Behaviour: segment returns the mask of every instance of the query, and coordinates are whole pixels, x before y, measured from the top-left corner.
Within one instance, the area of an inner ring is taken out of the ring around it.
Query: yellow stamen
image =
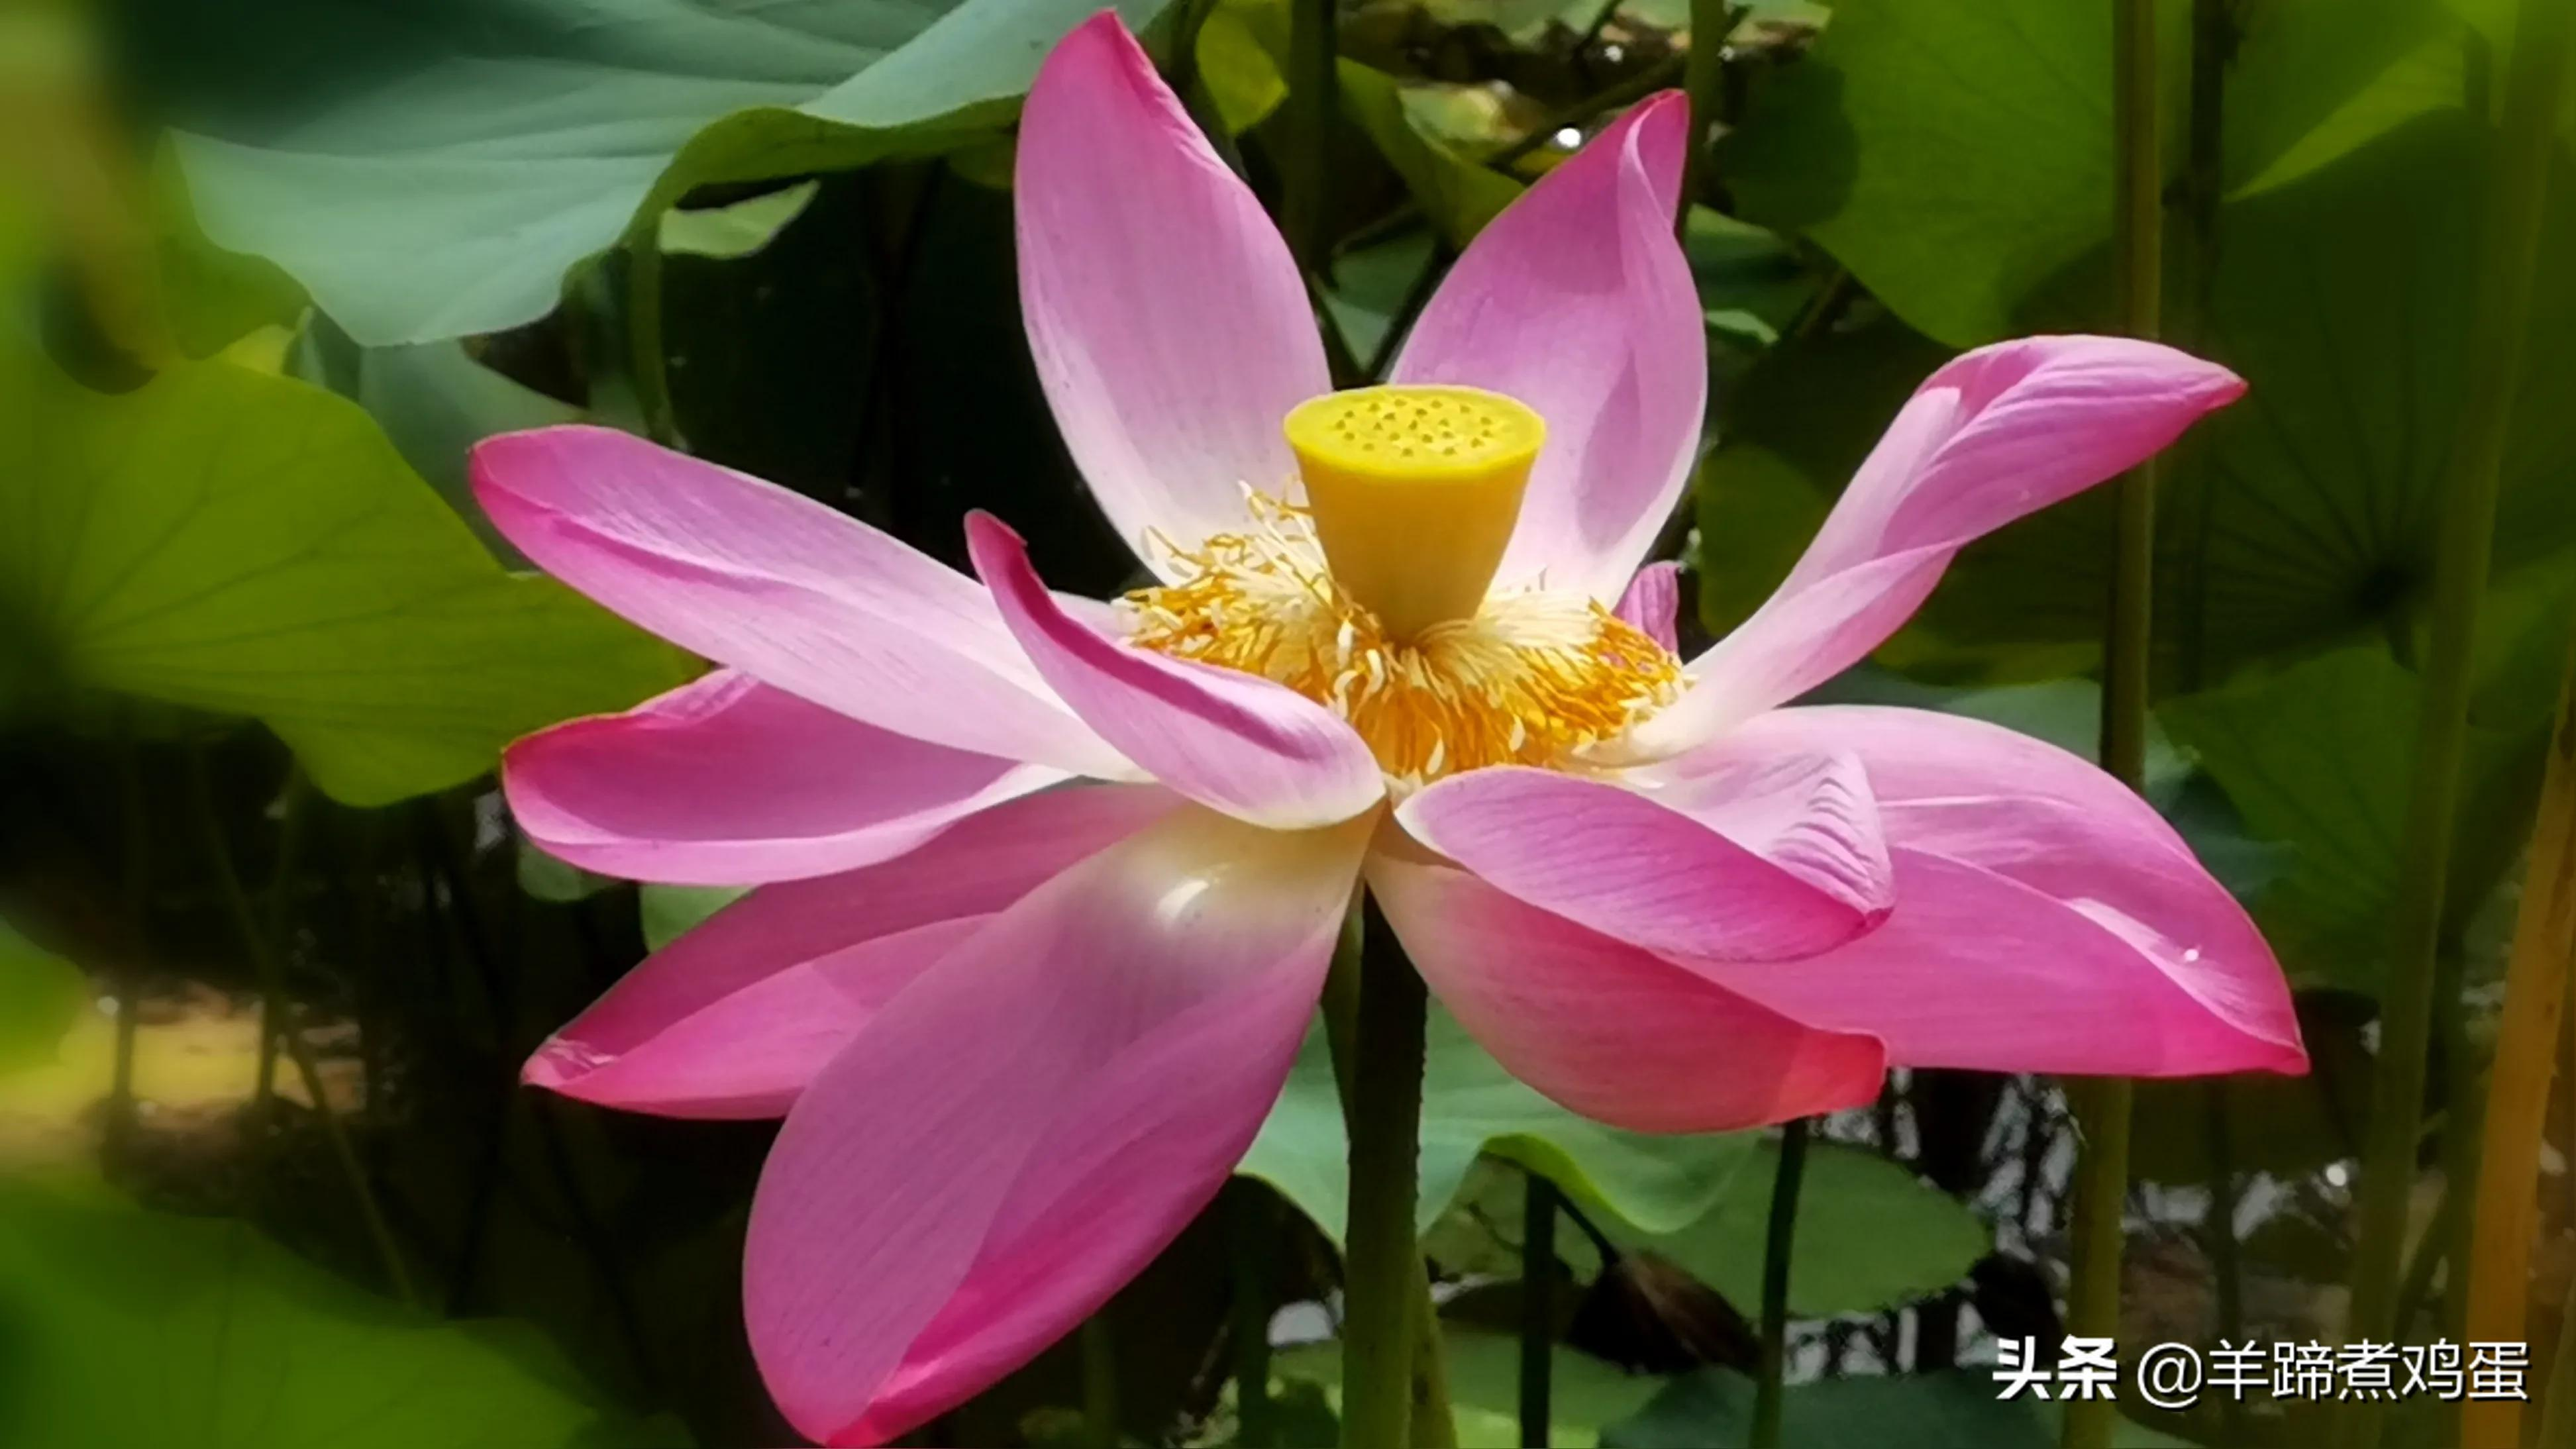
[[[1471,614],[1434,623],[1407,640],[1395,637],[1325,561],[1315,518],[1304,510],[1253,492],[1250,531],[1211,538],[1195,551],[1166,548],[1180,582],[1128,595],[1135,625],[1129,640],[1140,647],[1269,678],[1324,704],[1349,721],[1399,788],[1494,764],[1565,766],[1582,748],[1615,737],[1678,694],[1680,661],[1585,595],[1534,590],[1496,595]]]
[[[1390,639],[1412,641],[1435,625],[1471,617],[1482,602],[1514,529],[1527,476],[1546,434],[1539,414],[1507,396],[1464,387],[1385,386],[1326,394],[1298,406],[1285,419],[1286,438],[1297,458],[1318,540],[1342,589],[1372,614]]]

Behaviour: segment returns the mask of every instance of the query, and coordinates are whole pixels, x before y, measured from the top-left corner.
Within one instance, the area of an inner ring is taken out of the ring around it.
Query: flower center
[[[1529,472],[1545,436],[1544,424],[1536,412],[1506,396],[1462,387],[1385,386],[1325,394],[1290,411],[1283,429],[1298,462],[1318,540],[1337,580],[1396,640],[1412,640],[1433,625],[1475,614],[1510,540]]]
[[[1185,551],[1159,539],[1180,581],[1130,593],[1136,646],[1269,678],[1333,709],[1368,743],[1381,767],[1398,785],[1418,785],[1451,773],[1498,764],[1558,766],[1583,747],[1615,737],[1679,693],[1680,661],[1586,595],[1531,589],[1486,593],[1517,517],[1523,486],[1545,430],[1536,413],[1508,398],[1461,388],[1385,387],[1327,395],[1293,410],[1285,427],[1309,496],[1305,508],[1247,489],[1252,526]]]

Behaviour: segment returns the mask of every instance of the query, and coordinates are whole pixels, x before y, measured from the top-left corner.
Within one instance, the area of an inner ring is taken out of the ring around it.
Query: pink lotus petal
[[[1617,617],[1641,631],[1668,652],[1679,650],[1677,619],[1680,601],[1680,564],[1668,561],[1648,564],[1635,574],[1613,610]]]
[[[839,872],[900,855],[966,815],[1065,779],[1062,772],[946,748],[863,724],[731,671],[723,669],[621,714],[572,721],[517,741],[504,756],[503,781],[512,812],[529,837],[553,855],[585,868],[623,878],[703,885],[753,884]]]
[[[1650,758],[1687,748],[1811,688],[1867,656],[1919,608],[1961,545],[2116,475],[2169,445],[2194,420],[2241,395],[2243,382],[2223,368],[2157,344],[2116,337],[2029,337],[1971,351],[1937,370],[1905,405],[1779,591],[1736,631],[1690,664],[1694,688],[1631,735],[1629,757]]]
[[[1027,99],[1019,134],[1015,189],[1022,308],[1038,372],[1072,455],[1119,534],[1154,568],[1167,562],[1145,543],[1154,531],[1183,548],[1245,526],[1244,485],[1285,495],[1297,475],[1281,429],[1289,409],[1332,388],[1308,297],[1290,252],[1251,192],[1218,158],[1113,13],[1104,12],[1073,31],[1046,60]]]
[[[506,435],[480,443],[471,455],[477,498],[498,529],[545,570],[647,630],[788,693],[894,733],[987,755],[1115,779],[1133,771],[1050,696],[1015,646],[985,591],[972,581],[864,524],[796,493],[605,428],[563,426]]]
[[[1880,1090],[1886,1054],[1871,1036],[1818,1030],[1719,988],[1695,973],[1504,895],[1462,870],[1380,854],[1370,860],[1369,883],[1425,980],[1473,1036],[1515,1075],[1575,1112],[1633,1131],[1731,1131],[1864,1104]],[[1788,974],[1804,968],[1794,963],[1759,968]]]
[[[968,517],[969,552],[1039,674],[1098,734],[1169,788],[1231,816],[1279,829],[1301,829],[1341,821],[1372,807],[1383,795],[1383,776],[1364,742],[1334,713],[1280,685],[1250,674],[1178,660],[1112,641],[1078,623],[1059,608],[1034,573],[1020,537],[987,514]]]
[[[1766,713],[1711,747],[1663,767],[1677,776],[1777,754],[1851,751],[1865,762],[1895,858],[1897,908],[1878,932],[1835,951],[1768,974],[1710,967],[1711,977],[1814,1025],[1878,1033],[1898,1063],[1998,1070],[2164,1076],[2260,1069],[2298,1073],[2307,1065],[2282,971],[2251,921],[2151,807],[2087,762],[2047,744],[1982,721],[1887,707],[1815,707]]]
[[[909,855],[838,875],[762,887],[647,959],[541,1047],[523,1070],[526,1082],[600,1105],[686,1118],[780,1116],[806,1083],[885,1001],[971,931],[1057,873],[1152,824],[1180,803],[1169,792],[1136,786],[1065,787],[1000,805],[956,825]]]
[[[776,1143],[754,1200],[745,1267],[746,1318],[771,1394],[801,1431],[837,1443],[879,1443],[970,1395],[1072,1328],[1158,1252],[1222,1185],[1276,1098],[1309,1019],[1346,910],[1368,825],[1295,835],[1261,831],[1204,811],[1186,811],[1060,875],[1022,900],[892,1000],[799,1099]]]
[[[1706,346],[1701,306],[1673,227],[1687,131],[1687,103],[1669,91],[1639,104],[1519,198],[1476,237],[1416,322],[1392,374],[1397,383],[1466,384],[1512,395],[1543,415],[1549,435],[1529,482],[1519,525],[1497,577],[1502,588],[1535,582],[1611,600],[1641,560],[1678,499],[1698,449],[1706,398]]]
[[[1690,958],[1781,961],[1828,950],[1875,926],[1891,902],[1887,859],[1867,781],[1849,757],[1807,756],[1770,770],[1737,772],[1652,795],[1600,780],[1518,767],[1486,769],[1443,780],[1415,794],[1399,808],[1398,818],[1416,839],[1514,897],[1634,946]]]

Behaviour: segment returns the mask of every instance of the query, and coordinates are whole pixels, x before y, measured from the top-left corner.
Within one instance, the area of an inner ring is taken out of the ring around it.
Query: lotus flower
[[[746,1318],[768,1386],[800,1430],[833,1443],[878,1443],[969,1397],[1096,1310],[1212,1197],[1255,1135],[1296,1053],[1354,890],[1364,879],[1431,988],[1492,1055],[1556,1101],[1609,1123],[1655,1132],[1741,1128],[1870,1101],[1890,1064],[2154,1076],[2305,1067],[2283,979],[2253,925],[2153,811],[2085,761],[1995,726],[1905,709],[1780,706],[1863,657],[1910,615],[1968,540],[2136,464],[2241,388],[2227,371],[2153,344],[2038,337],[1970,352],[1934,374],[1900,413],[1778,594],[1729,638],[1687,664],[1674,655],[1672,570],[1638,565],[1678,500],[1700,439],[1706,381],[1701,310],[1672,230],[1687,111],[1671,94],[1643,102],[1537,184],[1475,239],[1408,336],[1391,387],[1333,394],[1300,275],[1250,192],[1217,160],[1129,36],[1106,14],[1061,42],[1028,97],[1016,166],[1022,303],[1045,391],[1094,496],[1157,580],[1114,606],[1051,594],[1002,522],[969,520],[972,580],[815,501],[610,431],[561,427],[490,440],[474,457],[479,499],[521,550],[597,601],[722,667],[624,715],[571,722],[514,746],[504,780],[522,827],[553,854],[620,877],[762,887],[648,961],[537,1053],[527,1080],[596,1103],[675,1116],[786,1117],[756,1192],[746,1256]]]

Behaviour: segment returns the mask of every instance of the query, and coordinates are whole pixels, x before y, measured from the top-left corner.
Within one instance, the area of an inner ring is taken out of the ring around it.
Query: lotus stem
[[[335,1112],[311,1046],[291,1022],[266,1019],[266,1029],[278,1031],[350,1190],[393,1296],[407,1304],[417,1303],[405,1260],[345,1125]],[[286,996],[282,967],[271,948],[236,867],[216,809],[205,759],[201,751],[189,755],[191,798],[215,882],[259,982],[264,1001],[282,1003]]]
[[[1749,1440],[1752,1449],[1778,1449],[1781,1444],[1789,1287],[1798,1205],[1810,1133],[1810,1122],[1803,1118],[1784,1123],[1768,1214],[1760,1305],[1760,1324],[1755,1403]]]
[[[1518,1395],[1520,1442],[1524,1449],[1546,1449],[1550,1436],[1554,1332],[1553,1289],[1556,1262],[1554,1246],[1558,1196],[1554,1185],[1537,1171],[1525,1174],[1523,1240],[1521,1246],[1521,1308]]]
[[[2156,8],[2151,0],[2113,0],[2114,205],[2112,230],[2120,323],[2131,335],[2152,339],[2161,331],[2162,211]],[[2103,767],[2134,790],[2143,786],[2151,665],[2156,478],[2152,459],[2117,482],[2110,614],[2106,636],[2100,745]],[[2068,1332],[2076,1336],[2115,1338],[2118,1326],[2132,1090],[2127,1080],[2107,1078],[2068,1086],[2083,1132],[2083,1152],[2076,1179]],[[2067,1404],[2061,1438],[2067,1449],[2104,1449],[2117,1415],[2108,1400],[2084,1399]]]
[[[2227,1079],[2221,1076],[2205,1082],[2205,1131],[2212,1162],[2211,1205],[2205,1234],[2213,1267],[2218,1336],[2225,1341],[2241,1341],[2245,1335],[2240,1241],[2237,1228],[2240,1203]],[[2228,1395],[2219,1403],[2222,1442],[2233,1444],[2243,1439],[2244,1407]]]
[[[669,389],[669,371],[663,332],[664,298],[664,270],[660,239],[661,212],[656,211],[630,227],[625,243],[628,291],[625,318],[632,382],[647,437],[668,448],[679,444],[675,406]]]
[[[304,811],[305,787],[301,769],[291,772],[283,789],[278,844],[268,892],[266,930],[268,939],[275,940],[287,930],[287,911],[292,893]],[[264,1129],[273,1114],[275,1071],[281,1031],[286,1030],[286,1002],[264,983],[261,1004],[262,1019],[250,1119]]]
[[[1689,110],[1689,125],[1676,227],[1682,227],[1705,186],[1705,169],[1711,134],[1720,117],[1727,40],[1743,16],[1733,0],[1689,0],[1689,46],[1682,80]]]
[[[119,783],[120,845],[118,863],[124,914],[131,927],[111,973],[109,991],[116,1010],[110,1087],[104,1111],[102,1162],[111,1175],[121,1172],[130,1159],[136,1112],[133,1088],[143,980],[142,957],[149,935],[147,917],[150,898],[150,821],[131,706],[120,721],[117,751]]]
[[[1413,1314],[1416,1331],[1412,1389],[1412,1424],[1416,1449],[1459,1449],[1447,1372],[1445,1345],[1436,1305],[1430,1296],[1430,1281],[1426,1265],[1417,1255],[1413,1280],[1416,1307]]]
[[[2561,1327],[2551,1368],[2542,1393],[2540,1431],[2535,1444],[2554,1447],[2576,1441],[2576,1282],[2572,1282],[2561,1320]]]
[[[2389,1340],[2410,1191],[2413,1182],[2433,1004],[2471,686],[2478,616],[2489,568],[2504,448],[2527,331],[2550,162],[2568,57],[2570,12],[2560,0],[2526,0],[2520,10],[2504,93],[2500,160],[2493,175],[2467,345],[2457,431],[2443,482],[2430,633],[2412,784],[2401,836],[2405,848],[2391,934],[2395,952],[2383,991],[2373,1114],[2363,1159],[2350,1333],[2355,1339]],[[2339,1439],[2349,1449],[2373,1449],[2386,1416],[2358,1400],[2344,1410]]]
[[[1330,147],[1337,97],[1337,0],[1291,0],[1286,144],[1289,151],[1284,161],[1283,232],[1298,263],[1317,283],[1325,277],[1328,261],[1324,218],[1331,174]]]
[[[1118,1388],[1114,1344],[1104,1310],[1084,1321],[1078,1334],[1083,1386],[1084,1440],[1089,1449],[1117,1449],[1119,1442]]]
[[[2468,1253],[2465,1336],[2473,1342],[2523,1339],[2527,1318],[2530,1249],[2537,1224],[2538,1167],[2571,962],[2576,959],[2576,652],[2571,652],[2563,682],[2511,950],[2484,1120],[2484,1138]],[[2460,1437],[2464,1443],[2519,1444],[2523,1408],[2517,1400],[2481,1400],[2464,1403]]]
[[[1415,1371],[1430,1321],[1414,1224],[1427,1005],[1424,986],[1374,902],[1367,904],[1348,1080],[1349,1190],[1346,1250],[1342,1443],[1349,1449],[1432,1444],[1448,1412],[1445,1397],[1429,1394],[1429,1376]]]
[[[1231,1315],[1232,1354],[1236,1386],[1238,1431],[1235,1442],[1243,1449],[1275,1449],[1279,1436],[1276,1408],[1268,1392],[1271,1373],[1270,1316],[1270,1257],[1278,1241],[1277,1223],[1268,1198],[1256,1184],[1238,1181],[1227,1216],[1232,1290]]]

